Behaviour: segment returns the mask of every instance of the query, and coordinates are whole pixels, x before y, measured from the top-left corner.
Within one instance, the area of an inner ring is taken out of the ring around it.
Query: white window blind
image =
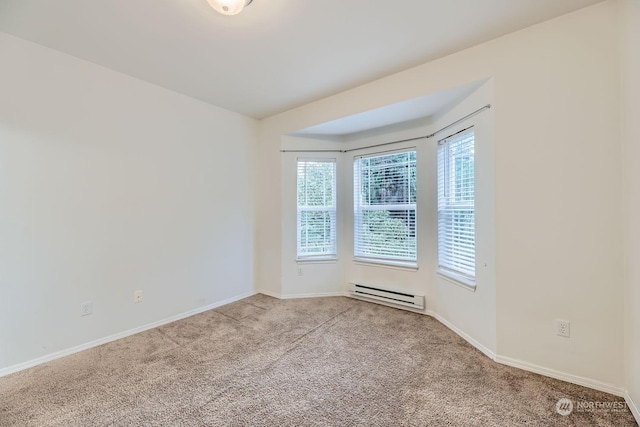
[[[365,156],[354,158],[354,254],[357,259],[363,259],[412,262],[416,262],[416,151],[406,151],[382,155]]]
[[[475,188],[474,165],[474,131],[455,136],[443,141],[438,149],[438,256],[440,269],[458,274],[468,279],[475,280]]]
[[[297,259],[311,259],[319,257],[336,257],[336,159],[297,159]]]

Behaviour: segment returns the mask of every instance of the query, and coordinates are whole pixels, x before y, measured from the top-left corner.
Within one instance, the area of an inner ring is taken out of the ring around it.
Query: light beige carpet
[[[563,397],[575,402],[621,402],[620,398],[494,363],[431,317],[342,297],[280,301],[260,294],[239,302],[80,353],[0,379],[0,426],[421,426],[636,426],[630,411],[601,410],[574,412],[564,418],[556,412],[556,402]]]

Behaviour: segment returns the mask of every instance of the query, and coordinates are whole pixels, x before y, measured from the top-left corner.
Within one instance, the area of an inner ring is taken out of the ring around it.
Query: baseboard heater
[[[351,283],[349,285],[349,292],[352,296],[380,301],[392,304],[423,310],[425,307],[425,297],[423,296],[409,294],[409,293],[380,288],[361,284]]]

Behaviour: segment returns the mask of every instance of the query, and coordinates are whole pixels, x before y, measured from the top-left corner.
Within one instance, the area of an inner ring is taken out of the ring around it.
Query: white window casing
[[[334,259],[337,255],[336,232],[336,159],[310,158],[297,158],[297,260],[312,260]]]
[[[354,257],[356,261],[372,262],[400,266],[415,267],[417,259],[416,186],[416,150],[411,150],[382,154],[354,157]]]
[[[467,285],[475,286],[475,163],[474,132],[470,130],[441,141],[438,150],[438,256],[439,272]]]

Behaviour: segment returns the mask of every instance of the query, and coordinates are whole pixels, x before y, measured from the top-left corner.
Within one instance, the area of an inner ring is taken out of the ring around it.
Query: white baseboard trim
[[[256,292],[258,294],[263,294],[274,298],[281,299],[282,299],[281,294],[279,293],[263,290],[258,289]]]
[[[335,292],[319,293],[297,294],[282,294],[274,292],[263,290],[258,290],[256,293],[264,294],[265,295],[284,300],[289,299],[315,298],[322,297],[349,296],[344,292]]]
[[[633,400],[629,394],[628,391],[625,391],[624,396],[627,405],[635,418],[637,423],[640,425],[640,411],[638,406]]]
[[[21,363],[0,369],[0,378],[32,367],[33,367],[98,346],[142,332],[151,329],[189,317],[199,314],[204,312],[248,297],[256,294],[256,292],[250,292],[201,307],[151,323],[95,340],[76,346]]]
[[[313,298],[328,297],[345,296],[344,292],[329,292],[325,293],[320,293],[298,294],[290,294],[280,295],[279,298],[284,300],[289,299]]]
[[[499,363],[542,375],[578,385],[587,387],[621,397],[625,396],[625,390],[617,386],[611,384],[588,378],[574,375],[543,367],[530,363],[508,357],[498,355],[495,360]]]
[[[495,361],[496,359],[496,355],[493,351],[476,340],[461,330],[439,314],[435,313],[432,316],[444,325],[450,329],[457,334],[474,347],[491,359]]]

